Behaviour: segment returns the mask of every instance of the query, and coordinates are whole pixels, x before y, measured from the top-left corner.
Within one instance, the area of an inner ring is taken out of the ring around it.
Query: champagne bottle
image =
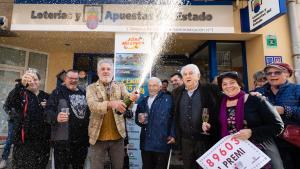
[[[130,106],[131,106],[132,102],[128,96],[127,98],[124,98],[126,99],[122,101],[125,103],[126,107],[126,112]],[[119,115],[121,115],[124,114],[118,111],[116,113]]]
[[[126,106],[126,110],[129,110],[127,109],[131,106],[132,102],[130,99],[130,97],[128,97],[124,99],[123,102],[124,102]],[[118,111],[116,113],[120,115],[122,114],[124,114]],[[136,94],[138,94],[138,91],[133,92]]]
[[[130,106],[132,103],[132,102],[129,97],[125,99],[124,102],[126,106],[126,108],[127,110],[129,106],[130,108]]]

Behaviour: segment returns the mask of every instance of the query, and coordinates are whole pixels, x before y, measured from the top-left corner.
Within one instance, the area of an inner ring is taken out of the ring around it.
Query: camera
[[[4,16],[0,16],[0,30],[7,30],[8,28],[8,19]]]

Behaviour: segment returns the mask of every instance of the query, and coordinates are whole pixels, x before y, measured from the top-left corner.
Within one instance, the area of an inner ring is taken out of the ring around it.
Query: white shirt
[[[152,104],[154,101],[157,95],[153,96],[149,96],[149,97],[147,101],[149,109],[151,109]]]
[[[186,89],[189,96],[190,97],[193,95],[194,91],[198,88],[199,84],[198,82],[196,86],[194,89],[190,90],[189,91],[186,87],[185,89]]]

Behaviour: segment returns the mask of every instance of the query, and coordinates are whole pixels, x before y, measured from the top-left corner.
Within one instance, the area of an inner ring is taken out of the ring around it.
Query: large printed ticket
[[[240,140],[235,138],[231,135],[230,135],[223,138],[197,160],[198,164],[205,169],[259,169],[269,162],[270,158],[254,145],[254,144],[247,140]]]

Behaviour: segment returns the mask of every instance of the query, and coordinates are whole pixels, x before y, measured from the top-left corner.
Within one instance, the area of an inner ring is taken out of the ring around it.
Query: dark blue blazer
[[[169,135],[175,138],[175,122],[173,116],[173,101],[171,95],[159,92],[152,104],[151,108],[150,110],[147,103],[149,96],[143,98],[137,107],[135,118],[136,124],[141,127],[140,142],[140,149],[146,151],[161,152],[166,153],[170,150],[171,146],[167,144],[167,139]],[[148,112],[148,124],[142,124],[138,122],[138,113]]]

